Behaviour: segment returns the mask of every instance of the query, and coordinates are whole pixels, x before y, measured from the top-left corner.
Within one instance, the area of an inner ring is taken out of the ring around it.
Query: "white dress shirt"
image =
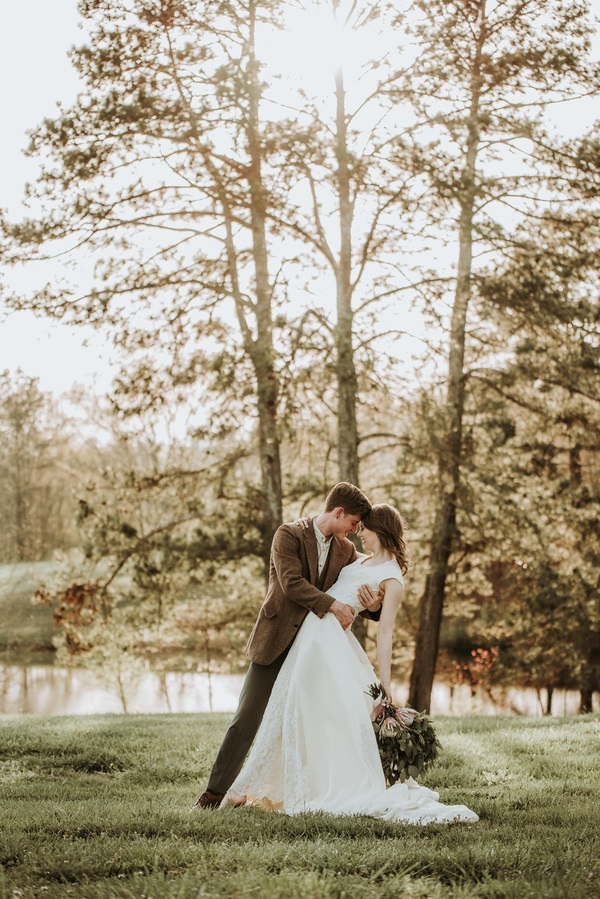
[[[318,574],[320,578],[328,556],[331,543],[331,535],[326,538],[317,525],[315,520],[314,523],[314,530],[317,538],[318,558]]]

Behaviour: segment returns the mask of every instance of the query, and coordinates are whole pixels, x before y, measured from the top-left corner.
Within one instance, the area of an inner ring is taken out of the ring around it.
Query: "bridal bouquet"
[[[373,724],[383,769],[388,782],[391,786],[398,781],[404,782],[408,777],[415,777],[424,773],[435,760],[441,747],[432,723],[425,712],[420,713],[410,708],[398,708],[390,702],[381,699],[384,694],[381,684],[370,684],[368,692],[374,700],[380,703],[375,707]]]

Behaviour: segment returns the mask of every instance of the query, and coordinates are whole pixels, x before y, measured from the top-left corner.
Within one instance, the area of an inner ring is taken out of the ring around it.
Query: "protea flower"
[[[417,714],[413,709],[407,708],[402,708],[397,710],[396,715],[397,720],[403,728],[407,728],[411,726],[416,718]]]
[[[379,732],[380,738],[393,738],[398,734],[400,727],[398,722],[395,717],[387,716],[382,723]]]

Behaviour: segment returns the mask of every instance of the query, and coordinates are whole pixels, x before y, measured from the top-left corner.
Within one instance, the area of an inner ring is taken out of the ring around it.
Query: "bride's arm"
[[[379,677],[387,698],[391,700],[391,668],[393,627],[396,616],[404,591],[403,585],[397,579],[389,579],[383,582],[384,595],[377,638]]]

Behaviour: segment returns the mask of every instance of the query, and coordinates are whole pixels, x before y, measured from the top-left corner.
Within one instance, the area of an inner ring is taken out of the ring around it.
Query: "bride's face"
[[[368,529],[361,524],[359,531],[359,536],[365,550],[370,553],[376,553],[380,547],[380,542],[377,533]]]

